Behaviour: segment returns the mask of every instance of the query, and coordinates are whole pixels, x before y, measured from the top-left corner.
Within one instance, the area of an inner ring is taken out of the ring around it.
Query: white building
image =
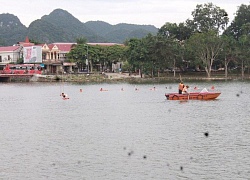
[[[8,46],[4,47],[0,47],[0,66],[3,67],[7,64],[10,63],[17,63],[17,62],[21,57],[21,55],[22,47],[18,46]]]

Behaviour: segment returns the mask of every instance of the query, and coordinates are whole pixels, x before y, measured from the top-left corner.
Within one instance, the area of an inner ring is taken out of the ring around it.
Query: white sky
[[[71,0],[44,0],[40,1],[34,0],[0,0],[0,14],[4,13],[15,14],[27,28],[33,20],[39,19],[44,15],[48,15],[55,9],[59,8],[67,11],[82,22],[92,21],[96,21],[98,20],[106,22],[113,25],[120,23],[124,23],[144,25],[153,25],[159,28],[167,22],[176,23],[185,22],[188,18],[192,19],[191,12],[196,9],[196,5],[210,2],[224,10],[228,13],[230,22],[234,19],[236,11],[241,4],[249,5],[250,0],[212,0],[214,1],[194,0]]]

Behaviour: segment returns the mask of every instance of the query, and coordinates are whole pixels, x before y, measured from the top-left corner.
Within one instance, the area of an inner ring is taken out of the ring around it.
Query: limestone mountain
[[[26,36],[33,40],[37,42],[45,43],[62,42],[76,42],[76,39],[79,38],[85,37],[88,42],[105,42],[122,43],[126,40],[132,38],[141,38],[145,36],[149,33],[154,35],[158,32],[157,28],[151,25],[143,25],[127,24],[123,23],[115,25],[110,24],[102,21],[91,21],[84,23],[80,21],[67,11],[60,9],[56,9],[48,15],[41,16],[41,19],[36,20],[31,23],[28,28],[23,25],[18,18],[18,17],[11,14],[0,14],[0,46],[12,45],[16,43],[24,40]]]
[[[5,46],[16,44],[19,41],[24,39],[27,33],[27,29],[20,21],[17,16],[11,15],[13,14],[0,14],[0,45]]]
[[[110,42],[116,42],[123,43],[126,39],[135,38],[140,38],[144,37],[148,34],[150,33],[154,35],[158,32],[158,30],[155,26],[151,25],[138,25],[122,23],[115,25],[111,25],[105,22],[101,21],[90,21],[85,23],[87,27],[97,34],[101,35],[107,40]]]
[[[63,42],[67,41],[74,42],[75,42],[77,38],[84,37],[90,42],[101,41],[103,41],[103,38],[99,36],[95,33],[90,30],[85,24],[81,22],[76,18],[66,11],[61,9],[56,9],[48,15],[43,16],[41,19],[51,24],[52,24],[65,33],[63,39],[64,37]]]

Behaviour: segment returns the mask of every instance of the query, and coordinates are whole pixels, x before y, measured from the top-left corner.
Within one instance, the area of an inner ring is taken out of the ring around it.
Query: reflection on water
[[[246,179],[250,177],[250,123],[249,118],[250,108],[249,83],[245,82],[207,82],[205,83],[189,83],[190,87],[209,88],[213,86],[222,93],[217,100],[209,101],[167,101],[163,95],[168,92],[173,92],[178,88],[176,84],[133,85],[127,84],[102,84],[88,85],[58,84],[29,83],[25,84],[12,84],[6,83],[0,84],[1,121],[0,132],[0,179],[147,179]],[[68,94],[70,100],[63,100],[60,96],[62,89]],[[100,88],[107,90],[100,93]],[[155,85],[156,89],[152,90]]]

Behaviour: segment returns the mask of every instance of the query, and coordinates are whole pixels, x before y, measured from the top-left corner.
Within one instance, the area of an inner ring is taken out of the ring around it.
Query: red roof
[[[24,47],[28,47],[36,45],[33,43],[28,43],[30,44],[20,44]]]
[[[54,44],[50,44],[47,46],[51,49],[50,50],[55,46],[59,47],[58,48],[58,50],[66,52],[68,52],[72,49],[72,45],[77,44],[75,43],[52,43]]]
[[[21,47],[19,46],[6,46],[4,47],[0,47],[0,52],[12,52],[17,50]]]
[[[125,46],[123,44],[113,43],[86,43],[89,45],[94,45],[107,46],[112,46],[116,45]]]
[[[26,36],[25,43],[30,43],[28,36],[27,38]]]
[[[51,51],[54,46],[54,44],[49,44],[46,46],[48,46]]]
[[[30,42],[28,37],[26,37],[25,42],[20,42],[18,43],[24,47],[34,46],[35,44]]]

